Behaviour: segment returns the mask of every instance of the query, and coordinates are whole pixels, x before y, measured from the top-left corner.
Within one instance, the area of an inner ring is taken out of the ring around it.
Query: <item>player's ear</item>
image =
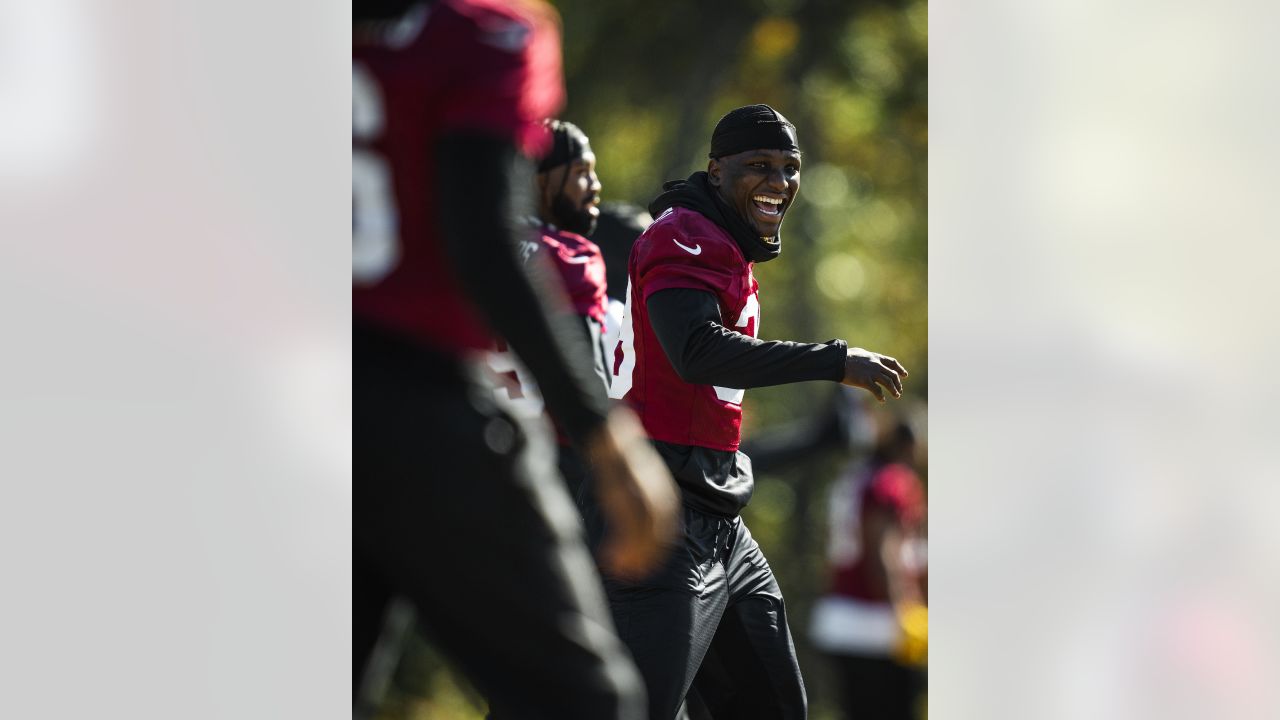
[[[721,165],[719,160],[715,158],[711,158],[708,163],[707,172],[709,184],[716,188],[720,187],[721,181],[720,172],[721,174]]]

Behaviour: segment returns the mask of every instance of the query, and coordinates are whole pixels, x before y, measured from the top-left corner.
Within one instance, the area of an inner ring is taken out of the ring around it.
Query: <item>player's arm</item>
[[[783,341],[762,341],[723,326],[716,296],[708,291],[681,288],[656,291],[646,302],[651,326],[672,366],[685,382],[743,389],[814,380],[839,381],[843,375],[843,364],[846,353],[844,341],[835,340],[822,344],[799,343]]]
[[[458,132],[443,137],[437,148],[437,206],[448,249],[464,288],[494,329],[519,356],[538,383],[549,410],[594,466],[600,501],[612,521],[613,535],[603,552],[605,563],[620,575],[639,575],[654,565],[674,530],[678,501],[670,475],[650,445],[636,417],[621,406],[607,412],[605,395],[586,362],[589,351],[576,330],[573,313],[559,311],[550,300],[559,292],[553,269],[544,264],[525,265],[520,258],[519,241],[525,231],[519,219],[533,186],[532,165],[511,141],[490,135]]]
[[[860,527],[862,547],[868,549],[866,554],[869,585],[887,595],[898,619],[900,634],[894,657],[909,664],[923,664],[927,658],[928,623],[926,609],[916,583],[909,581],[902,561],[905,538],[904,528],[892,508],[873,503],[865,509]]]
[[[610,364],[607,358],[607,352],[604,341],[604,328],[602,323],[589,316],[578,316],[579,325],[584,341],[590,346],[593,372],[607,391],[611,381]]]
[[[901,395],[901,378],[907,371],[892,358],[857,348],[850,349],[841,339],[819,344],[782,341],[762,341],[723,326],[716,296],[705,290],[672,288],[655,292],[646,302],[651,325],[673,367],[686,382],[744,389],[815,380],[830,380],[867,389],[884,401],[882,386],[896,397]]]
[[[847,448],[848,442],[842,430],[838,406],[842,399],[837,396],[835,401],[822,410],[783,424],[768,427],[742,439],[740,450],[751,458],[753,470],[758,474],[767,474],[786,467],[825,450]]]
[[[601,323],[589,316],[583,315],[573,315],[575,333],[584,347],[589,350],[591,373],[595,381],[607,392],[611,379],[604,344],[604,331]]]

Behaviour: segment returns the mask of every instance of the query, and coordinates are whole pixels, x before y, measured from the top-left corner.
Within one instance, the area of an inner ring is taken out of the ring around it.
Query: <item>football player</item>
[[[676,496],[669,476],[631,413],[608,409],[568,316],[550,307],[547,281],[522,263],[519,247],[533,179],[530,159],[544,152],[549,138],[541,120],[559,111],[563,98],[558,17],[541,1],[442,0],[433,3],[357,2],[353,27],[353,664],[358,685],[390,598],[406,596],[434,638],[487,698],[496,717],[633,718],[644,713],[643,686],[615,633],[573,505],[554,471],[548,442],[500,404],[478,368],[496,333],[522,356],[561,426],[594,465],[597,493],[619,530],[602,556],[605,567],[629,576],[653,565],[675,519]]]
[[[583,344],[588,347],[591,364],[602,391],[607,393],[609,374],[605,356],[606,272],[600,248],[587,238],[594,230],[599,211],[601,184],[595,171],[596,158],[584,133],[572,123],[549,119],[546,124],[552,135],[551,149],[538,163],[534,190],[537,201],[537,216],[530,219],[532,235],[526,246],[527,261],[547,260],[558,275],[572,310]],[[506,349],[491,357],[491,367],[506,374],[506,388],[515,401],[531,412],[541,412],[542,404],[539,392],[521,363]],[[572,496],[577,498],[586,485],[586,472],[577,454],[573,451],[563,433],[559,432],[559,466]],[[512,374],[519,387],[511,388]]]
[[[854,462],[830,488],[828,553],[831,573],[829,591],[815,603],[811,615],[810,635],[814,645],[828,655],[839,680],[844,717],[874,720],[908,720],[915,717],[924,682],[923,667],[927,654],[927,590],[925,580],[927,557],[925,489],[914,469],[917,452],[915,433],[904,417],[894,421],[882,435],[868,460]]]
[[[549,120],[545,123],[552,136],[551,148],[538,163],[534,188],[538,214],[530,219],[532,237],[524,243],[526,262],[548,261],[558,275],[572,310],[580,336],[588,348],[592,367],[603,392],[607,392],[609,373],[606,360],[605,327],[607,310],[606,270],[601,249],[585,236],[593,234],[600,211],[598,207],[602,186],[595,171],[596,157],[584,132],[574,124],[559,120]],[[505,380],[499,393],[505,393],[524,411],[530,414],[542,413],[543,405],[537,386],[514,354],[504,347],[490,357],[490,364]],[[572,496],[577,499],[586,488],[586,469],[562,432],[558,432],[559,455],[558,465]]]
[[[768,105],[753,105],[729,111],[713,129],[707,170],[668,184],[648,208],[656,219],[635,243],[630,256],[627,306],[613,360],[611,394],[633,406],[681,488],[684,536],[657,573],[638,583],[606,573],[606,588],[615,620],[647,683],[651,718],[668,720],[676,715],[710,645],[716,649],[719,682],[699,680],[698,694],[716,717],[805,718],[806,696],[779,587],[762,551],[739,516],[754,490],[750,459],[738,451],[744,389],[822,379],[864,388],[883,401],[886,393],[899,398],[906,371],[895,359],[834,340],[819,344],[757,340],[762,312],[753,266],[779,257],[781,223],[798,196],[802,158],[795,127]]]

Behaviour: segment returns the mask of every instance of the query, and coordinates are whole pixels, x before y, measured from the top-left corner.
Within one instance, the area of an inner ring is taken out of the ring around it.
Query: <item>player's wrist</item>
[[[833,381],[839,383],[844,381],[847,371],[846,364],[848,357],[848,347],[846,341],[839,339],[834,339],[824,343],[829,347],[824,352],[830,356],[830,361],[831,368],[828,378]]]

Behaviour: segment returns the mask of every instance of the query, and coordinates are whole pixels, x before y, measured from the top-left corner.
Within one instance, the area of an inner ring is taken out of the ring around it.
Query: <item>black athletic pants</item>
[[[740,517],[724,518],[684,507],[683,535],[656,574],[636,584],[605,576],[605,588],[618,631],[640,669],[647,689],[651,720],[674,720],[689,693],[694,716],[718,718],[800,719],[807,716],[807,700],[780,589],[761,550]],[[597,507],[587,491],[582,507],[593,543],[598,542],[605,529]]]
[[[561,480],[555,475],[549,432],[533,433],[494,404],[491,388],[467,378],[466,369],[379,334],[358,327],[353,338],[353,661],[357,688],[389,602],[397,594],[411,600],[421,624],[489,701],[494,718],[643,718],[643,687],[614,630],[595,567],[583,543],[581,524]]]

